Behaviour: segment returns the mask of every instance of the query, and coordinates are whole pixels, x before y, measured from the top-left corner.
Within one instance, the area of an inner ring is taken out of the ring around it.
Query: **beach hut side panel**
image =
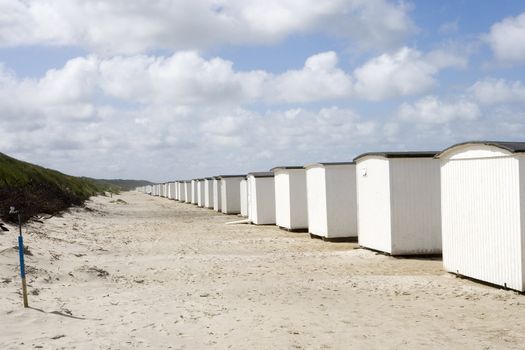
[[[357,162],[356,168],[358,208],[358,240],[360,245],[366,247],[386,252],[391,252],[391,219],[390,196],[390,187],[389,164],[387,159],[378,157],[371,157]]]
[[[275,173],[274,182],[275,180],[275,211],[276,225],[282,227],[291,229],[291,214],[290,199],[291,195],[290,184],[290,174],[286,172],[279,172],[279,171]]]
[[[243,178],[238,178],[223,178],[221,181],[221,211],[226,214],[236,214],[240,213],[240,182]]]
[[[213,181],[213,209],[220,212],[222,208],[222,191],[221,187],[222,181],[219,179],[214,178]]]
[[[191,203],[191,182],[185,182],[184,185],[184,202],[187,203]]]
[[[177,185],[173,182],[171,182],[170,184],[169,182],[168,198],[171,199],[175,199],[175,195],[176,191],[175,186]]]
[[[326,236],[328,228],[327,225],[327,215],[326,192],[325,169],[317,166],[306,169],[307,195],[308,221],[308,231],[312,234],[319,236]]]
[[[391,249],[391,254],[440,254],[442,250],[440,202],[440,160],[431,158],[402,158],[398,159],[390,159],[390,163],[391,223],[392,236]]]
[[[248,196],[247,181],[248,180],[244,179],[240,182],[240,203],[241,209],[240,207],[241,216],[246,217],[248,216]]]
[[[518,290],[523,290],[523,271],[520,263],[523,259],[521,247],[522,243],[519,161],[516,157],[504,157],[465,159],[443,159],[441,170],[442,195],[443,263],[445,270]]]
[[[325,169],[327,200],[326,204],[327,210],[327,220],[328,224],[327,233],[327,238],[348,237],[357,237],[357,209],[356,186],[356,170],[354,164],[330,166]]]
[[[520,190],[520,211],[521,249],[521,287],[520,291],[525,291],[525,155],[518,155],[519,162],[519,166]]]
[[[269,224],[275,224],[275,200],[274,177],[261,177],[255,178],[252,176],[248,176],[248,186],[252,186],[249,188],[252,192],[251,201],[249,205],[250,214],[249,218],[256,224],[260,225]]]
[[[204,185],[204,180],[198,180],[197,183],[197,205],[200,207],[204,207],[205,196]]]
[[[204,203],[204,207],[207,208],[213,208],[214,202],[213,180],[211,179],[205,179],[204,184],[204,197],[205,195]]]
[[[294,229],[304,229],[308,228],[307,194],[306,191],[306,171],[303,169],[292,169],[290,172],[290,178],[289,182],[290,190],[290,206],[291,228]]]

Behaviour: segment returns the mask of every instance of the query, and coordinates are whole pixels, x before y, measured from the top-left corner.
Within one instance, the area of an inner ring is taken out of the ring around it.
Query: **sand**
[[[330,243],[310,238],[306,233],[288,233],[273,226],[224,225],[238,218],[187,204],[130,192],[112,198],[95,197],[87,205],[88,209],[75,208],[64,214],[27,225],[25,239],[33,256],[26,256],[31,309],[23,309],[21,302],[16,245],[16,228],[0,236],[0,349],[38,348],[51,349],[199,349],[203,348],[228,349],[525,349],[525,296],[456,277],[443,271],[440,259],[397,259],[360,248],[354,243]]]

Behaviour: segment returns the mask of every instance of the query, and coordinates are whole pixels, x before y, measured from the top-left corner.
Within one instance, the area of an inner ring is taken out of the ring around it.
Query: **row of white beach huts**
[[[450,272],[520,291],[525,291],[525,142],[497,142],[473,141],[455,145],[440,152],[378,152],[361,154],[351,162],[335,163],[317,163],[304,166],[289,166],[275,167],[269,172],[253,172],[246,175],[223,175],[183,181],[176,181],[137,188],[138,191],[216,210],[228,214],[241,214],[254,224],[274,224],[286,230],[303,230],[327,240],[357,239],[360,246],[394,255],[417,255],[442,254],[444,268]]]

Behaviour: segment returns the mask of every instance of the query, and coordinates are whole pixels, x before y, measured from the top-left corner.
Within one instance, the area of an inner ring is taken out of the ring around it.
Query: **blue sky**
[[[426,1],[350,0],[312,1],[200,0],[149,1],[9,0],[0,3],[0,111],[0,152],[76,175],[111,178],[141,178],[158,181],[265,170],[277,165],[291,165],[322,161],[350,160],[361,152],[376,150],[437,150],[470,139],[522,140],[525,129],[525,3],[521,1]]]

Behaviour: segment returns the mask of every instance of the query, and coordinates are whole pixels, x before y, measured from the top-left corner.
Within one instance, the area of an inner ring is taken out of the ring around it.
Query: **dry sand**
[[[30,309],[24,309],[21,304],[16,245],[16,230],[0,235],[0,349],[36,348],[53,349],[125,349],[129,348],[176,349],[216,348],[221,349],[425,349],[525,349],[525,296],[459,278],[442,271],[440,259],[397,259],[361,249],[354,243],[329,243],[311,239],[304,233],[289,233],[272,226],[224,225],[236,218],[193,206],[137,193],[125,193],[115,198],[98,197],[87,203],[90,210],[75,208],[66,214],[26,226],[26,243],[33,255],[27,257]],[[128,204],[114,203],[118,197]]]

